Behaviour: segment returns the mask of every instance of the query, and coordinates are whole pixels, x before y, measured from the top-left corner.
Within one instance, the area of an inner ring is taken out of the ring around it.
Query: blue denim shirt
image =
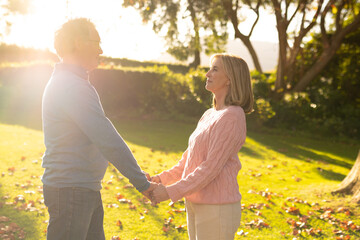
[[[107,168],[109,160],[140,192],[147,189],[150,185],[137,163],[130,150],[108,118],[105,115],[97,93],[95,89],[88,80],[88,74],[84,69],[78,66],[60,63],[56,65],[53,73],[44,91],[42,103],[42,113],[44,137],[46,149],[43,158],[42,165],[45,169],[42,180],[45,185],[56,187],[83,187],[92,189],[97,191],[101,189],[101,183]]]

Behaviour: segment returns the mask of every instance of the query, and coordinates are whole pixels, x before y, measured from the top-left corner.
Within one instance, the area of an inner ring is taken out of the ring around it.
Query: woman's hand
[[[152,204],[153,206],[163,201],[170,199],[170,198],[167,191],[165,186],[161,184],[159,184],[152,192]]]
[[[159,175],[156,175],[152,177],[151,176],[150,181],[157,183],[161,183],[161,179],[160,179]]]
[[[157,175],[156,175],[152,177],[151,178],[150,174],[144,171],[143,172],[145,175],[148,181],[154,182],[157,183],[161,183],[161,180],[159,176]]]

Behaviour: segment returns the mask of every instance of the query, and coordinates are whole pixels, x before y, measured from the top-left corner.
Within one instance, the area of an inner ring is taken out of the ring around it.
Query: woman
[[[153,202],[157,203],[169,199],[175,202],[185,196],[186,201],[185,205],[187,214],[188,232],[190,240],[234,239],[234,235],[240,225],[241,213],[241,197],[237,181],[237,174],[241,168],[241,164],[237,154],[245,142],[246,134],[246,123],[245,114],[253,111],[253,96],[249,70],[245,61],[239,57],[228,54],[215,54],[210,59],[211,67],[206,75],[207,79],[205,88],[213,93],[213,108],[207,110],[199,121],[197,127],[190,137],[187,150],[183,154],[179,163],[170,169],[152,177],[153,182],[162,183],[152,192]]]

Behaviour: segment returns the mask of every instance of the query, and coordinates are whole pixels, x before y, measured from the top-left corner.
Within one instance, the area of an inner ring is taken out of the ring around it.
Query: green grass
[[[360,239],[360,232],[346,229],[351,227],[350,220],[356,225],[360,225],[358,206],[350,202],[350,197],[332,196],[330,192],[335,189],[351,168],[359,149],[359,143],[339,142],[319,137],[315,139],[308,136],[280,131],[257,131],[248,131],[247,142],[239,153],[243,167],[238,176],[239,187],[243,197],[242,201],[243,207],[241,224],[236,239],[312,239],[333,239],[342,235],[335,235],[334,230],[343,230],[343,238],[348,235],[353,239]],[[26,239],[45,239],[46,223],[48,215],[43,203],[40,178],[43,172],[41,165],[41,157],[44,150],[42,131],[8,124],[0,124],[0,171],[1,175],[0,200],[0,216],[5,216],[10,219],[0,219],[0,228],[11,225],[17,240],[21,238],[22,230],[26,235]],[[185,212],[178,210],[184,208],[183,202],[176,203],[171,207],[167,201],[152,208],[135,189],[127,187],[128,181],[110,165],[104,179],[102,194],[105,212],[104,222],[106,240],[118,235],[121,239],[187,239],[186,229],[177,229],[176,227],[186,224]],[[152,175],[169,168],[177,162],[187,145],[188,138],[197,123],[181,123],[172,121],[136,120],[115,121],[115,125],[132,150],[141,167]],[[304,227],[296,227],[301,233],[293,235],[292,220],[294,227],[304,222]],[[319,229],[315,235],[310,236],[305,229]],[[346,213],[338,211],[338,207],[345,207],[350,211]],[[122,203],[118,201],[119,196],[132,202]],[[329,215],[322,214],[327,210],[332,211]],[[23,195],[23,200],[17,200],[19,195]],[[169,225],[168,232],[162,229]],[[261,219],[265,224],[258,223]],[[166,225],[171,216],[171,222]]]

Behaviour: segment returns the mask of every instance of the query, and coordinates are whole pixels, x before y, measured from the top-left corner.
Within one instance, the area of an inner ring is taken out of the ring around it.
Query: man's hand
[[[156,175],[150,178],[151,183],[152,182],[159,183],[161,183],[161,180],[159,176],[157,175]]]
[[[159,184],[158,187],[153,190],[152,195],[152,204],[153,206],[163,201],[170,199],[170,198],[167,191],[165,186],[161,184]]]
[[[156,183],[152,183],[151,181],[150,186],[147,190],[146,190],[142,192],[141,193],[146,197],[153,202],[152,196],[153,190],[157,188],[158,186],[158,184]]]
[[[145,175],[148,181],[152,181],[151,180],[150,174],[144,171],[142,171]]]

